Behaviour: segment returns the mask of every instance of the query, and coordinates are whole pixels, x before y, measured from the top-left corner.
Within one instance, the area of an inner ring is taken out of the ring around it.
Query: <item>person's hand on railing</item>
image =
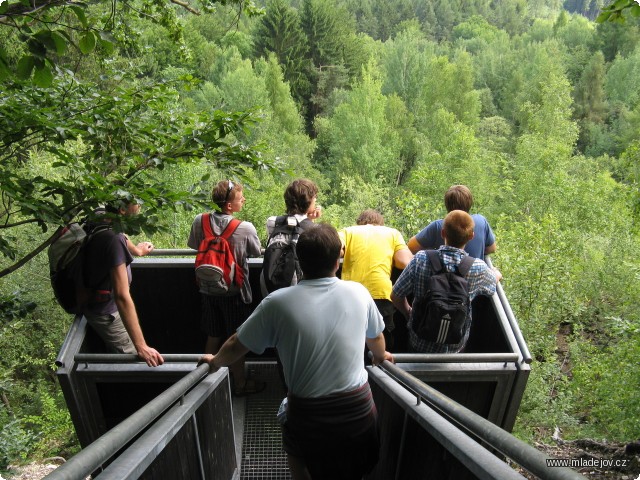
[[[138,243],[136,247],[138,252],[138,256],[143,256],[147,255],[153,251],[155,247],[154,246],[151,242],[145,241],[147,242],[144,242]]]
[[[495,276],[497,282],[500,282],[503,277],[500,271],[495,267],[491,267],[491,270]]]
[[[385,350],[383,358],[376,358],[376,356],[375,355],[371,355],[371,361],[374,366],[376,366],[380,364],[386,360],[392,363],[395,363],[393,356],[390,352],[386,351]]]
[[[136,347],[137,353],[140,358],[146,362],[149,367],[155,367],[163,364],[164,360],[161,354],[154,348],[150,347],[145,344],[139,347]]]
[[[199,359],[198,364],[198,366],[204,363],[206,363],[209,365],[209,369],[210,373],[214,373],[220,369],[214,365],[214,360],[215,356],[211,354],[205,354]]]

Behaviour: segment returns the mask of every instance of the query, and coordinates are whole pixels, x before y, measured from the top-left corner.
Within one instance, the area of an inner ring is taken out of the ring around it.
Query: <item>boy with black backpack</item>
[[[223,180],[216,184],[212,192],[212,201],[219,208],[220,212],[207,212],[196,216],[193,222],[187,246],[198,251],[196,258],[196,278],[201,296],[202,313],[201,326],[208,336],[205,347],[205,353],[215,354],[226,339],[232,335],[251,313],[252,293],[249,281],[248,257],[258,257],[261,253],[261,245],[255,228],[252,223],[235,219],[232,214],[241,211],[246,200],[243,194],[243,185],[230,180]],[[244,368],[244,356],[229,368],[233,376],[233,391],[236,396],[243,396],[259,392],[265,388],[265,383],[246,378]]]
[[[284,197],[286,208],[286,215],[269,217],[266,224],[268,236],[264,257],[263,268],[260,279],[261,291],[264,298],[270,293],[281,288],[295,285],[301,278],[302,274],[296,254],[295,247],[299,235],[304,231],[315,226],[313,221],[321,216],[322,209],[316,203],[318,192],[318,188],[313,181],[305,179],[297,179],[289,184],[285,190]]]
[[[471,325],[471,303],[477,295],[493,295],[502,276],[496,268],[490,269],[484,261],[470,257],[463,249],[467,242],[474,237],[474,221],[468,213],[460,210],[453,210],[445,217],[442,232],[445,244],[437,250],[419,251],[404,270],[394,285],[391,297],[393,304],[408,319],[409,341],[412,350],[421,353],[453,353],[463,351],[468,339]],[[407,300],[408,296],[413,296],[413,302],[410,306]]]

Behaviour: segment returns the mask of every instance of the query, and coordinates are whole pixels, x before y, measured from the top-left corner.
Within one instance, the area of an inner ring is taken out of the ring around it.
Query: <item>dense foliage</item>
[[[4,256],[0,289],[0,469],[10,460],[35,454],[70,453],[69,420],[53,374],[53,362],[70,320],[53,301],[43,251],[57,227],[108,199],[139,200],[146,209],[129,231],[144,230],[160,248],[184,247],[193,212],[215,179],[230,177],[244,181],[247,201],[242,217],[253,222],[264,240],[266,216],[283,211],[282,190],[292,177],[311,177],[321,186],[324,219],[339,227],[351,224],[363,208],[378,208],[408,238],[445,212],[441,195],[453,183],[467,183],[475,194],[474,211],[486,215],[495,230],[498,248],[492,259],[504,274],[504,287],[535,359],[515,431],[524,439],[545,439],[558,426],[566,437],[591,437],[622,441],[640,438],[640,376],[636,360],[640,355],[640,261],[634,253],[639,240],[640,27],[633,2],[614,2],[608,20],[625,17],[626,22],[594,22],[603,2],[558,1],[271,0],[259,6],[249,5],[248,16],[220,1],[195,14],[176,4],[141,1],[78,8],[51,3],[38,28],[22,20],[8,21],[7,13],[21,2],[0,3],[0,195],[0,250]]]

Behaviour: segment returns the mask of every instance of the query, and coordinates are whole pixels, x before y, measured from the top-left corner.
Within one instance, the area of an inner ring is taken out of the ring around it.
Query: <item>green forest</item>
[[[631,0],[618,0],[610,6],[602,0],[212,0],[40,1],[0,0],[0,472],[10,463],[57,455],[67,457],[79,449],[55,373],[54,362],[72,318],[56,304],[50,285],[46,249],[62,226],[83,217],[104,201],[135,200],[144,210],[125,227],[136,238],[153,241],[157,248],[185,248],[193,215],[208,208],[211,185],[227,177],[243,183],[247,200],[239,218],[252,222],[265,242],[267,216],[284,213],[283,189],[293,178],[308,177],[320,186],[324,220],[338,228],[351,225],[364,208],[375,208],[408,239],[445,212],[442,194],[453,184],[468,184],[474,195],[473,213],[482,213],[492,225],[498,245],[491,259],[505,277],[501,281],[534,359],[514,434],[527,442],[552,443],[555,430],[565,438],[629,443],[640,438],[640,258],[637,254],[640,241],[640,5]]]

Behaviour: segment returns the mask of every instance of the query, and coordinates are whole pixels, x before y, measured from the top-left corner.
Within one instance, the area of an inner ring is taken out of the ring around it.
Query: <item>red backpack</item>
[[[243,268],[237,264],[231,247],[228,240],[242,222],[237,219],[233,218],[222,233],[218,236],[213,232],[210,213],[204,213],[201,218],[204,237],[199,246],[195,261],[195,273],[200,292],[209,295],[223,295],[227,293],[231,286],[242,287],[244,280]]]

